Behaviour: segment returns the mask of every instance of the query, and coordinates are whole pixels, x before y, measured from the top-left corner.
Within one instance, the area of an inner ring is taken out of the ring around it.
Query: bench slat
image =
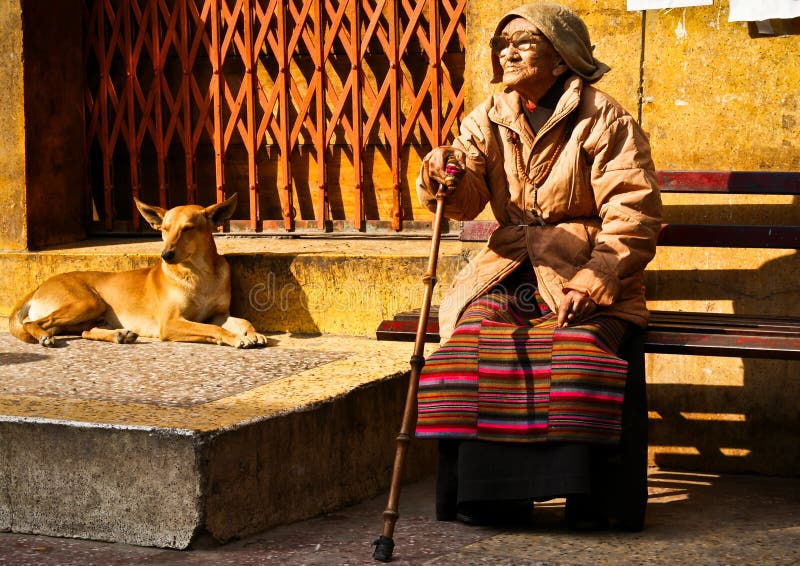
[[[716,313],[708,313],[653,311],[650,325],[645,335],[645,351],[651,353],[685,354],[753,358],[784,359],[800,359],[800,320],[786,317],[771,317]],[[414,341],[416,336],[419,309],[397,314],[394,320],[382,321],[376,334],[379,340]],[[425,342],[439,343],[439,328],[436,313],[431,309]]]
[[[800,360],[800,337],[795,337],[736,335],[704,334],[693,332],[677,332],[648,330],[645,336],[645,351],[651,353],[684,354],[731,357],[775,359]]]
[[[678,313],[673,313],[665,311],[652,311],[648,329],[653,330],[682,331],[700,333],[718,333],[747,335],[800,336],[800,319],[781,317],[769,317],[732,314],[684,312]]]
[[[727,225],[668,224],[664,224],[659,234],[657,245],[664,246],[692,246],[715,247],[795,249],[800,248],[800,226]]]
[[[382,321],[376,332],[377,340],[399,341],[414,342],[416,338],[417,326],[417,319],[411,319],[399,320],[395,319]],[[429,342],[436,343],[440,341],[438,322],[433,321],[429,319],[426,333],[425,342]]]
[[[701,320],[707,323],[724,324],[734,324],[738,323],[744,326],[761,325],[768,325],[772,324],[778,327],[793,327],[800,324],[800,318],[774,315],[756,315],[733,313],[698,312],[690,311],[672,311],[650,310],[651,323],[664,321],[673,322],[693,322]],[[407,314],[418,317],[419,308]]]
[[[657,176],[662,192],[697,193],[761,194],[792,195],[800,194],[800,172],[748,171],[657,171]]]
[[[656,173],[662,192],[706,194],[713,193],[759,195],[800,195],[800,172],[774,171],[657,171]],[[800,226],[753,226],[682,224],[666,224],[659,235],[659,245],[674,246],[733,247],[750,248],[775,248],[800,249]],[[462,221],[460,239],[467,242],[486,241],[498,224],[494,221],[478,221]]]
[[[735,225],[705,224],[663,224],[656,243],[661,246],[689,246],[747,248],[800,249],[800,226]],[[469,242],[486,241],[491,233],[498,227],[495,221],[471,221],[462,223],[461,240]]]
[[[717,313],[682,311],[669,311],[651,310],[650,327],[673,327],[684,325],[700,328],[706,328],[727,327],[732,329],[737,327],[752,328],[756,331],[770,332],[768,331],[800,333],[800,318],[775,316],[752,315],[729,313]],[[392,322],[411,321],[415,329],[419,316],[419,309],[413,309],[408,311],[397,313]],[[438,330],[438,305],[432,305],[429,315],[429,329],[434,327]]]

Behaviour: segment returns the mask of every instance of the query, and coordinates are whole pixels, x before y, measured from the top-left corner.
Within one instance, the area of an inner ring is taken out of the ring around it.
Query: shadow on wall
[[[357,242],[351,242],[335,253],[322,253],[307,251],[292,253],[269,253],[268,248],[262,253],[225,254],[232,268],[232,315],[248,318],[258,329],[268,332],[288,332],[298,334],[324,334],[358,336],[372,336],[380,322],[396,313],[418,308],[423,289],[422,278],[425,273],[427,258],[416,253],[408,255],[364,253]],[[438,270],[442,283],[436,286],[434,300],[438,302],[444,289],[466,260],[460,255],[443,255]],[[420,241],[421,248],[428,247],[427,242]]]
[[[256,328],[313,335],[321,332],[308,308],[309,300],[302,284],[298,281],[291,268],[296,256],[267,256],[263,254],[230,254],[226,256],[231,266],[232,275],[231,290],[231,315],[248,318]]]
[[[655,463],[661,467],[686,469],[742,472],[794,476],[800,469],[800,446],[797,441],[800,422],[797,401],[800,396],[800,361],[671,356],[657,356],[658,372],[672,383],[647,383],[650,414],[650,446],[655,447]],[[800,317],[800,252],[794,250],[744,272],[735,269],[709,270],[690,268],[683,270],[661,270],[647,273],[648,299],[711,302],[730,302],[734,313]],[[780,210],[773,206],[774,217],[796,219],[800,198],[789,205],[783,205]],[[744,263],[754,265],[759,250],[749,250]],[[709,248],[710,254],[719,252]]]

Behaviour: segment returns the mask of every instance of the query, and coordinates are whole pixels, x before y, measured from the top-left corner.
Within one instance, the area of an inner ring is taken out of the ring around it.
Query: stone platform
[[[0,531],[93,539],[183,550],[209,538],[222,543],[276,526],[334,511],[377,494],[388,487],[406,391],[411,345],[349,337],[272,334],[269,347],[253,350],[144,340],[128,346],[68,338],[52,349],[22,343],[0,331]],[[421,477],[433,471],[432,447],[421,443],[409,451],[407,480]]]

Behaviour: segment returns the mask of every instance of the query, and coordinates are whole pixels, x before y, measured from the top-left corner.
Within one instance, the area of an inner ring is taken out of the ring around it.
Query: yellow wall
[[[666,169],[800,170],[800,62],[800,36],[750,38],[745,22],[727,22],[727,2],[716,2],[714,6],[667,11],[649,11],[647,17],[645,60],[643,122],[650,135],[659,167]]]

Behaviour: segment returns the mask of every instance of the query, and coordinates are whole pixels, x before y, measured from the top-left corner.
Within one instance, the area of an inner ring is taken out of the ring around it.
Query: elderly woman
[[[595,58],[586,26],[575,12],[552,2],[536,2],[514,9],[502,17],[491,40],[493,82],[503,82],[504,91],[491,96],[467,116],[453,145],[434,149],[425,157],[416,186],[421,203],[433,211],[436,191],[456,169],[461,175],[445,201],[445,216],[458,220],[472,220],[489,204],[499,225],[482,251],[457,275],[438,312],[443,346],[427,360],[419,383],[417,437],[441,439],[437,518],[486,523],[524,520],[532,509],[532,501],[567,496],[567,521],[575,528],[606,527],[609,517],[601,502],[608,484],[597,480],[619,443],[629,363],[618,355],[627,338],[646,325],[648,317],[643,288],[643,270],[654,255],[662,205],[647,137],[633,118],[613,99],[593,86],[610,68]],[[641,527],[642,515],[632,527]],[[643,396],[637,402],[643,412]]]

